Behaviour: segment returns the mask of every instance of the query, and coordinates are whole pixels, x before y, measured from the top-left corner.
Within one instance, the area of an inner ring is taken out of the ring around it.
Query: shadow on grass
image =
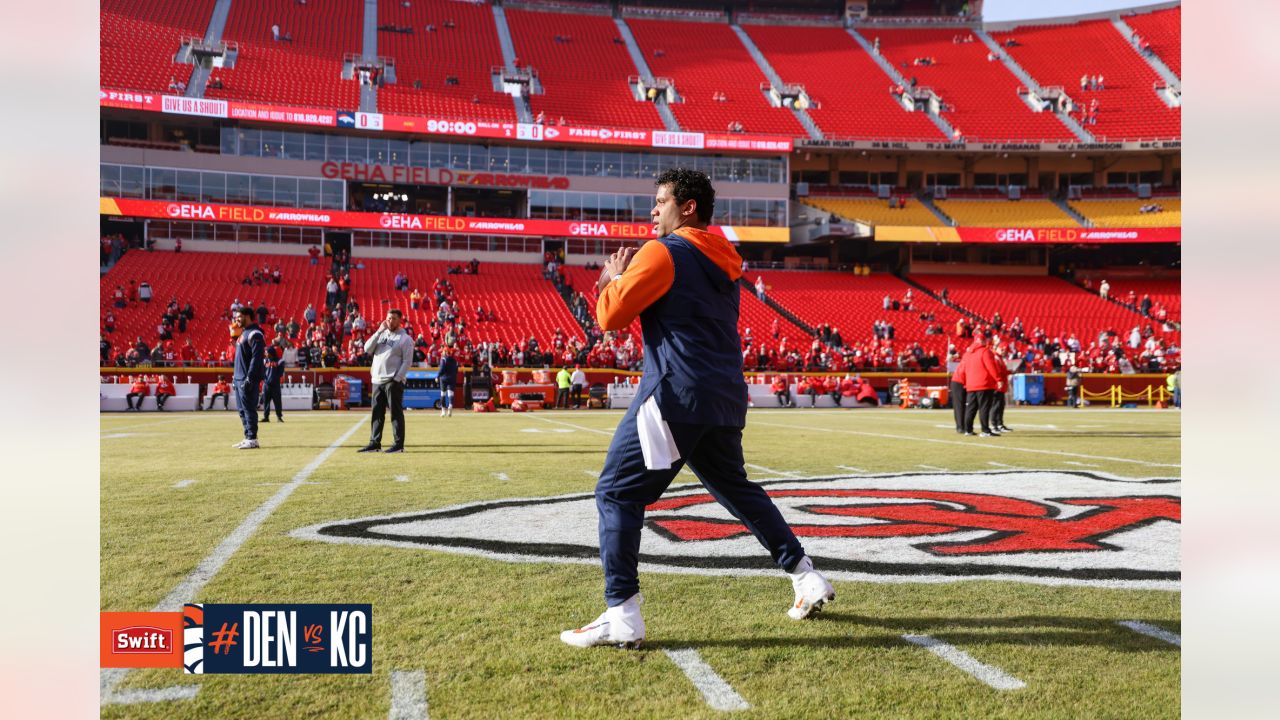
[[[1121,619],[1040,616],[944,618],[886,618],[823,612],[808,623],[825,628],[843,627],[849,633],[816,637],[768,637],[662,638],[645,640],[647,649],[725,647],[744,649],[777,647],[844,648],[898,648],[904,645],[903,634],[926,634],[959,646],[1012,645],[1070,647],[1098,647],[1127,652],[1180,652],[1179,647],[1131,631],[1116,624]]]

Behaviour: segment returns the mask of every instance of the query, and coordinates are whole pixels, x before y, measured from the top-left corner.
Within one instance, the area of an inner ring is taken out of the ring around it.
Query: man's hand
[[[602,292],[605,286],[611,281],[614,276],[622,274],[628,266],[638,249],[633,247],[624,247],[614,252],[605,264],[597,284],[597,292]]]
[[[377,331],[389,330],[388,321],[384,319],[380,324]]]

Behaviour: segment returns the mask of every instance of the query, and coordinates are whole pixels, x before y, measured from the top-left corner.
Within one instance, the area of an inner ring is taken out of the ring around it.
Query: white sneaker
[[[255,449],[259,448],[259,442],[255,439],[246,439],[239,444],[236,448],[241,450],[248,449]]]
[[[592,623],[583,627],[561,632],[560,639],[566,644],[583,648],[595,646],[610,645],[631,650],[640,647],[645,637],[645,625],[638,608],[643,602],[642,596],[637,593],[623,603],[609,608]]]
[[[441,417],[445,417],[447,413],[447,408],[442,407],[441,410],[440,415]]]
[[[447,410],[447,414],[450,418],[452,415],[452,406],[450,406]]]
[[[821,610],[825,604],[835,599],[834,588],[821,573],[815,570],[809,557],[805,556],[797,566],[794,572],[788,574],[792,581],[796,599],[787,612],[788,616],[795,620],[802,620]]]

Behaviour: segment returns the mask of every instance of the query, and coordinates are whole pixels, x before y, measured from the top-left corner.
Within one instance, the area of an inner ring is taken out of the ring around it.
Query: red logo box
[[[124,668],[182,667],[183,647],[183,616],[181,612],[101,612],[100,617],[100,666]]]

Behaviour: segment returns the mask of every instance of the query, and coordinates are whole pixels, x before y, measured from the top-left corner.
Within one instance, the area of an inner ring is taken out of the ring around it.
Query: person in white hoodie
[[[364,350],[373,356],[371,371],[371,396],[373,403],[370,442],[357,452],[373,452],[380,451],[386,409],[390,406],[393,431],[393,445],[384,451],[390,453],[403,452],[405,439],[403,397],[407,373],[413,362],[413,341],[402,327],[402,312],[398,309],[391,309],[379,327],[364,344]]]

